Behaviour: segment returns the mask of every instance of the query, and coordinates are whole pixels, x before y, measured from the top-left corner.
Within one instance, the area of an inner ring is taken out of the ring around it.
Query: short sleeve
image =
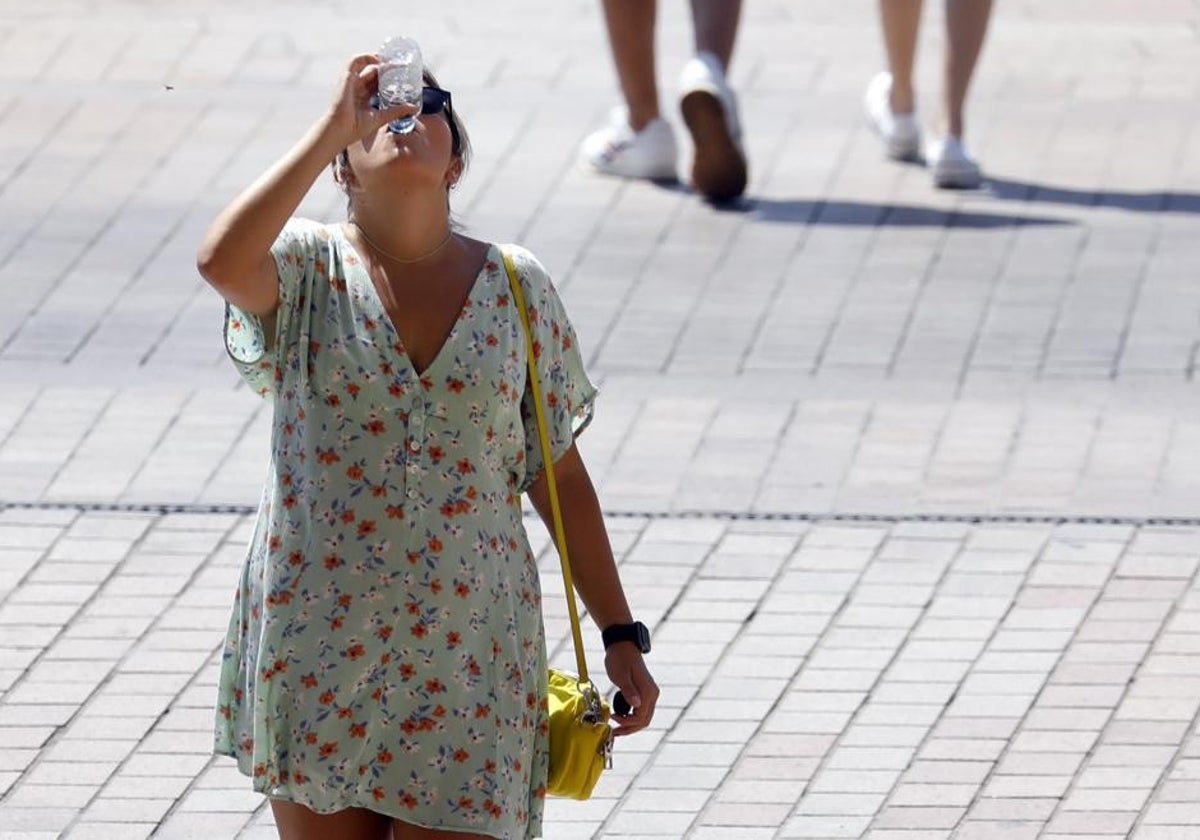
[[[555,462],[564,455],[591,420],[597,390],[587,376],[578,339],[558,293],[543,266],[526,250],[510,246],[504,249],[512,255],[529,311],[536,360],[542,389],[552,455]],[[522,492],[526,490],[545,468],[534,410],[532,392],[527,382],[521,410],[524,428],[526,469]]]
[[[304,297],[302,291],[311,281],[327,243],[323,225],[307,219],[295,218],[289,220],[273,244],[271,252],[276,264],[279,286],[280,305],[273,315],[261,318],[227,302],[225,307],[224,338],[227,353],[241,376],[256,393],[265,396],[273,396],[283,375],[282,362],[287,349],[284,337],[288,335],[298,301]]]

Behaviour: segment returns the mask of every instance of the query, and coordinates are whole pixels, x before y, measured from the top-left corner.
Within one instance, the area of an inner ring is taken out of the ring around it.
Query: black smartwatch
[[[603,645],[606,650],[614,644],[621,642],[633,642],[643,654],[648,654],[651,649],[651,643],[649,631],[642,622],[634,622],[630,624],[615,624],[605,628],[602,632]]]

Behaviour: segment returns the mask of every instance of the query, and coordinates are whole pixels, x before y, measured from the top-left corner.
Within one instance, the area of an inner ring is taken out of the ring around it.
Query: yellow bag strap
[[[566,599],[573,637],[579,680],[583,683],[590,683],[588,675],[568,553],[564,525],[562,516],[542,395],[541,382],[536,363],[532,333],[528,311],[517,272],[511,256],[507,251],[502,249],[503,259],[514,301],[520,313],[525,339],[530,383],[548,488],[556,541],[566,592]]]

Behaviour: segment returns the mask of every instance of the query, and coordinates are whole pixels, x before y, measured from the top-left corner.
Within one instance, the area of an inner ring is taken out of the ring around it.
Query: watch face
[[[614,643],[627,641],[633,642],[643,654],[650,652],[651,644],[649,630],[640,622],[634,622],[633,624],[615,625],[603,631],[602,636],[606,648]]]
[[[649,653],[651,648],[650,636],[647,628],[640,622],[635,623],[636,641],[642,653]]]

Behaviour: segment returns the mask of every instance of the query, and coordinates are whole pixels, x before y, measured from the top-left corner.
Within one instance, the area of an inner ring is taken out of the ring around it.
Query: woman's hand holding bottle
[[[419,104],[401,103],[391,107],[376,107],[381,60],[376,54],[361,54],[354,57],[348,65],[327,117],[327,129],[340,150],[378,131],[380,127],[394,120],[419,113]]]

